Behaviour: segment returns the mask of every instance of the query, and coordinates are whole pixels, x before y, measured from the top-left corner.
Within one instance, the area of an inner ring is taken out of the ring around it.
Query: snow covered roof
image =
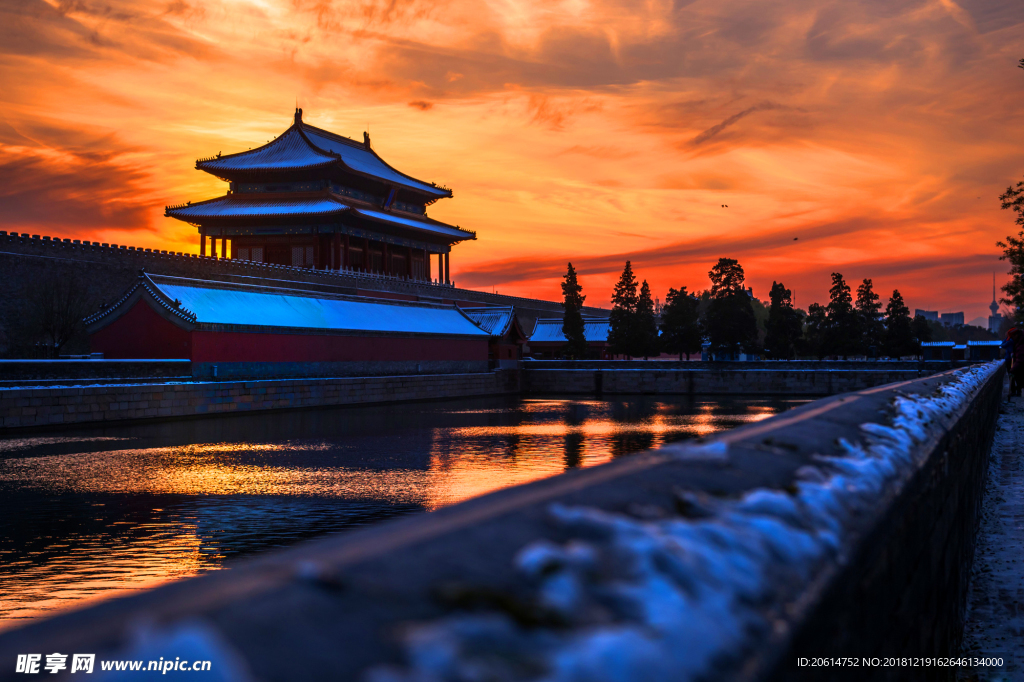
[[[439,197],[451,196],[451,191],[421,181],[404,174],[391,167],[371,150],[357,142],[301,122],[300,124],[304,133],[311,142],[319,148],[333,153],[339,156],[346,166],[359,172],[379,178],[386,181],[405,186]]]
[[[563,318],[542,318],[537,320],[537,324],[530,338],[530,343],[566,343],[567,340],[562,332]],[[610,326],[610,321],[606,318],[592,318],[584,317],[584,335],[587,342],[607,343]]]
[[[968,346],[1001,346],[1002,341],[998,340],[970,340],[965,344]]]
[[[151,275],[143,273],[138,284],[115,305],[87,319],[89,325],[110,321],[127,311],[144,292],[156,304],[189,327],[210,325],[317,330],[343,332],[484,337],[488,336],[455,306],[335,296],[314,292]]]
[[[477,307],[461,308],[462,312],[482,329],[492,336],[499,337],[505,335],[514,320],[514,309],[511,305],[501,307]]]
[[[195,167],[221,177],[256,171],[279,171],[312,169],[336,164],[362,175],[371,177],[386,184],[413,190],[435,199],[452,196],[451,190],[421,181],[398,171],[387,164],[368,145],[304,123],[301,118],[301,110],[296,110],[295,123],[276,139],[262,146],[242,152],[198,160]]]
[[[244,152],[197,161],[196,168],[215,174],[222,171],[281,170],[292,170],[314,168],[331,164],[338,160],[335,156],[313,146],[302,134],[299,129],[293,126],[279,137],[263,146]]]
[[[955,343],[951,341],[944,341],[940,342],[922,342],[920,347],[947,347],[951,348],[955,346]]]
[[[221,218],[302,215],[325,215],[347,211],[350,207],[329,194],[306,196],[275,197],[267,194],[251,195],[242,195],[232,194],[205,201],[176,207],[169,207],[165,212],[169,216],[185,220],[212,218]]]
[[[354,208],[353,213],[381,222],[396,226],[407,227],[462,239],[476,239],[475,232],[451,226],[433,220],[419,220],[385,212],[361,208]]]

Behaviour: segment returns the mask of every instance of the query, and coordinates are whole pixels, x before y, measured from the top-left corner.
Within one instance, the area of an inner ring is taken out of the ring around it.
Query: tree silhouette
[[[700,327],[698,301],[695,297],[687,293],[686,286],[679,289],[670,288],[666,296],[666,301],[662,311],[661,339],[663,348],[668,352],[679,354],[681,361],[684,353],[688,361],[691,354],[699,353],[701,349],[702,336]]]
[[[847,356],[858,351],[859,337],[858,320],[853,307],[851,290],[845,281],[841,273],[835,272],[831,274],[832,286],[830,290],[830,301],[826,308],[828,323],[824,350],[827,355],[838,355]]]
[[[613,307],[610,316],[610,327],[608,337],[608,342],[610,349],[613,354],[632,357],[635,349],[635,331],[637,324],[637,307],[638,303],[637,282],[630,264],[627,260],[619,280],[615,286],[612,298]]]
[[[73,338],[83,325],[83,319],[87,312],[87,290],[76,277],[60,270],[54,270],[38,281],[29,294],[30,306],[30,313],[26,322],[33,340],[39,339],[47,357],[54,358],[58,357],[62,348]]]
[[[708,274],[712,284],[710,299],[705,318],[705,327],[712,353],[717,354],[732,354],[742,350],[753,350],[757,336],[757,325],[750,299],[743,286],[745,278],[742,266],[734,259],[721,258]]]
[[[650,288],[645,279],[641,286],[637,306],[637,313],[635,331],[635,355],[643,356],[645,360],[650,356],[659,354],[658,343],[658,330]]]
[[[769,297],[771,302],[766,327],[765,348],[769,356],[775,359],[791,359],[801,338],[803,323],[800,313],[793,308],[791,291],[778,282],[773,282]]]
[[[822,360],[826,354],[826,343],[829,326],[826,308],[818,303],[812,303],[809,307],[805,327],[806,352]]]
[[[995,244],[1003,249],[1003,254],[999,259],[1009,261],[1011,280],[1000,288],[1007,295],[999,301],[1012,307],[1014,318],[1018,321],[1024,321],[1024,228],[1015,236],[1007,236],[1005,241],[999,241]],[[999,197],[1002,209],[1011,210],[1016,213],[1015,224],[1024,226],[1024,181],[1021,181],[1007,188],[1006,192]]]
[[[861,346],[860,351],[866,354],[870,353],[872,348],[880,349],[884,327],[881,320],[881,305],[879,296],[873,290],[873,284],[871,279],[865,278],[857,290],[856,310],[858,318]]]
[[[568,359],[586,359],[587,344],[584,332],[585,327],[582,315],[582,309],[586,296],[581,294],[582,288],[577,279],[577,274],[570,262],[562,284],[564,316],[562,330],[567,342],[562,355]]]
[[[894,290],[886,309],[886,329],[884,341],[884,348],[888,356],[898,358],[915,352],[916,348],[909,311],[899,291]]]

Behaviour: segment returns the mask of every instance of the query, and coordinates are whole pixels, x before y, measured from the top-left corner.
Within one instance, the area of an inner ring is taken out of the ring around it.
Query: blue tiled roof
[[[433,221],[418,220],[397,215],[391,213],[361,208],[353,208],[354,212],[368,218],[393,225],[402,226],[436,233],[441,235],[458,237],[464,239],[475,239],[475,233]]]
[[[537,324],[530,338],[530,343],[541,343],[545,342],[564,343],[568,340],[562,332],[563,318],[542,318],[537,320]],[[603,318],[584,318],[584,335],[587,342],[607,342],[610,325],[610,320]]]
[[[233,172],[268,170],[294,170],[315,168],[340,162],[354,171],[368,175],[389,184],[397,185],[416,190],[437,198],[451,196],[450,190],[426,183],[395,170],[362,144],[298,121],[279,137],[266,145],[248,151],[197,161],[196,168],[215,174],[229,175]]]
[[[294,126],[279,137],[266,145],[244,152],[198,161],[197,168],[216,174],[219,171],[243,171],[264,169],[279,170],[291,170],[320,167],[336,162],[336,157],[312,146]]]
[[[302,123],[303,131],[311,142],[319,148],[339,155],[344,163],[354,170],[397,184],[420,190],[438,197],[449,196],[451,191],[422,182],[397,171],[389,166],[373,152],[359,144],[315,127]]]
[[[462,308],[462,312],[475,322],[478,326],[492,336],[503,336],[511,325],[514,315],[514,310],[512,306],[505,306],[501,307],[480,307]]]
[[[261,195],[228,195],[218,198],[185,206],[167,208],[167,215],[185,220],[222,217],[247,217],[301,215],[324,215],[348,210],[349,206],[328,195],[304,197],[276,197],[262,193]]]
[[[402,333],[486,337],[487,333],[479,328],[455,307],[417,303],[374,301],[360,299],[322,298],[297,294],[289,290],[276,290],[242,285],[214,286],[201,281],[166,277],[151,277],[152,285],[170,301],[180,301],[180,308],[192,312],[197,324],[211,324],[363,332]]]

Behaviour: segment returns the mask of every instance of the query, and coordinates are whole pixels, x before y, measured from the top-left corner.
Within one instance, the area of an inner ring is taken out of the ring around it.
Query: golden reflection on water
[[[765,419],[778,412],[778,408],[765,405],[749,405],[745,414],[716,415],[714,404],[703,405],[696,414],[682,415],[669,414],[669,404],[655,404],[656,413],[637,422],[621,422],[605,418],[589,420],[577,424],[564,422],[530,423],[502,426],[468,427],[435,431],[431,457],[429,491],[424,507],[432,510],[501,489],[545,478],[573,468],[597,466],[629,452],[622,449],[621,439],[631,434],[648,437],[647,445],[631,451],[656,448],[668,442],[689,437],[703,437],[728,428]],[[505,448],[482,453],[473,448],[475,440],[490,442],[496,436],[505,438]],[[524,400],[524,407],[542,408],[563,404],[537,400]],[[463,451],[452,453],[449,445],[454,439],[465,445]],[[553,439],[562,440],[563,458],[551,457],[558,444]],[[601,402],[576,401],[578,405],[604,406]]]
[[[234,438],[196,444],[140,447],[139,439],[106,436],[81,438],[81,452],[74,437],[11,439],[0,442],[0,497],[13,490],[25,499],[25,520],[0,521],[0,579],[0,630],[53,611],[221,568],[227,559],[416,509],[433,510],[499,489],[540,479],[571,469],[598,465],[631,453],[765,419],[790,404],[759,402],[729,406],[711,403],[684,406],[666,401],[527,400],[485,409],[443,410],[410,427],[386,414],[381,422],[390,428],[319,428],[298,438],[290,421],[277,427],[291,438]],[[25,529],[39,529],[38,536],[25,536]]]

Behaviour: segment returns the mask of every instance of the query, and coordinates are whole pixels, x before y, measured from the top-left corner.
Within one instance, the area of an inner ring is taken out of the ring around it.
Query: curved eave
[[[408,175],[391,166],[371,148],[367,148],[357,142],[303,122],[300,125],[300,129],[309,128],[316,134],[336,141],[340,144],[370,153],[385,167],[397,175],[406,180],[406,183],[395,183],[393,180],[379,177],[367,172],[358,170],[347,164],[343,158],[339,158],[340,164],[349,172],[390,185],[398,184],[405,189],[427,196],[434,200],[442,198],[450,198],[454,195],[451,189],[443,188]],[[325,153],[337,154],[328,150],[324,150],[306,136],[303,131],[304,137],[310,145]]]
[[[407,216],[393,212],[366,209],[353,206],[352,213],[364,219],[402,229],[410,229],[451,238],[454,242],[470,240],[476,240],[476,233],[429,219]]]
[[[270,194],[246,195],[229,194],[201,202],[184,205],[165,207],[165,216],[175,218],[191,224],[198,224],[216,220],[291,219],[321,219],[325,217],[339,215],[350,210],[350,206],[338,200],[332,195],[297,196],[293,194],[285,196],[274,196]],[[239,211],[228,213],[221,211],[201,212],[204,206],[229,207],[233,204],[237,207],[245,207],[248,203],[248,212]],[[302,200],[312,201],[317,200],[331,205],[318,210],[303,210]],[[294,202],[295,206],[293,211],[267,210],[275,205],[279,206],[288,202]]]
[[[290,172],[325,168],[339,161],[338,156],[313,144],[303,132],[300,125],[294,124],[273,140],[256,148],[237,153],[196,160],[196,169],[210,173],[222,179],[231,180],[230,176],[250,173],[271,172]],[[239,160],[269,152],[274,148],[288,143],[288,135],[293,132],[298,135],[311,158],[297,161],[294,165],[273,165],[261,166],[257,165],[239,168],[228,165],[232,160]]]
[[[131,288],[115,303],[83,319],[87,331],[91,334],[108,325],[129,311],[140,299],[144,299],[164,318],[183,328],[191,330],[196,324],[196,315],[191,311],[181,307],[180,303],[168,298],[146,273],[141,273],[136,284]]]

